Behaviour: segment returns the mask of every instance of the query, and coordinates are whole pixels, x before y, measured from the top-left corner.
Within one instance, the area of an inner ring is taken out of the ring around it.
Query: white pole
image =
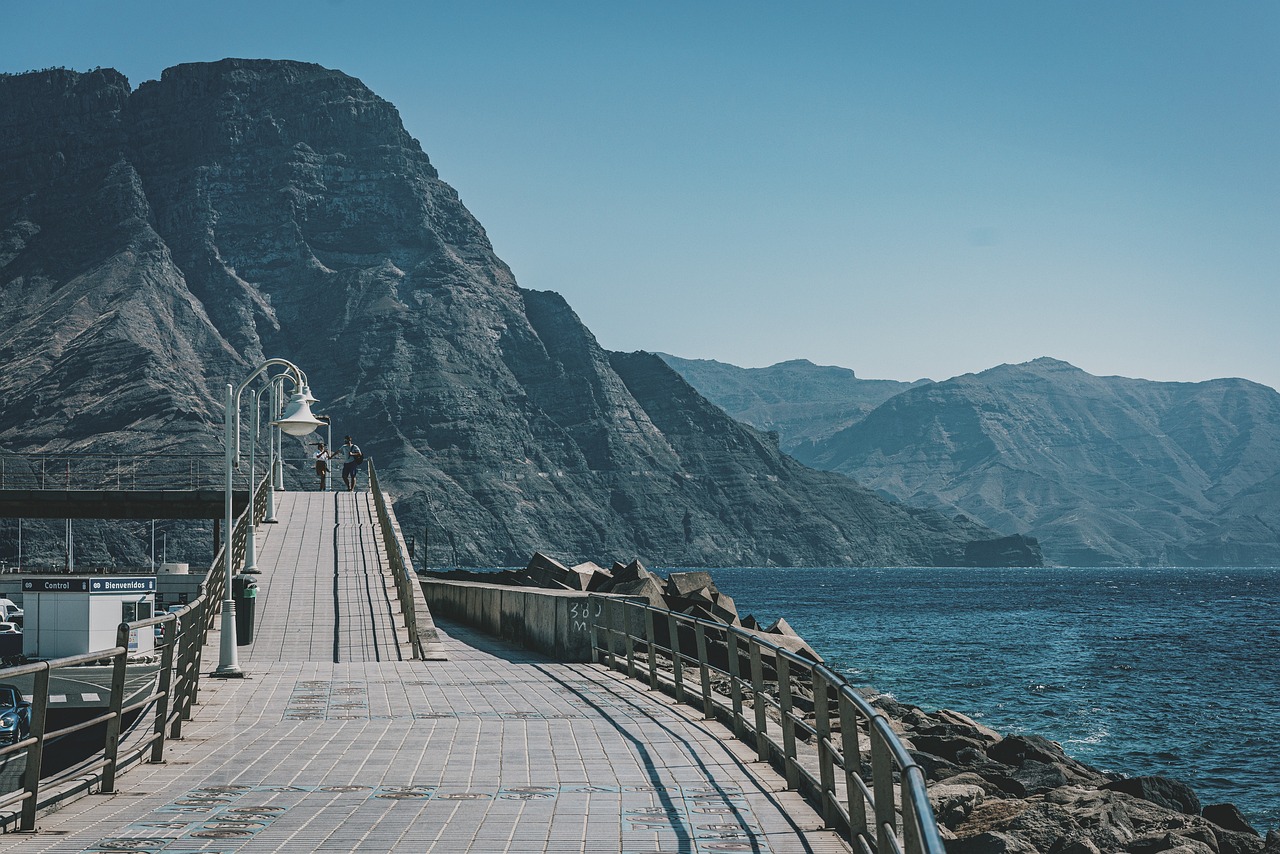
[[[271,429],[268,426],[268,444],[269,450],[268,473],[268,488],[266,508],[263,523],[278,523],[275,513],[275,504],[274,495],[276,487],[275,480],[276,459],[275,450],[275,444],[272,438]],[[277,380],[270,379],[268,386],[272,418],[276,418],[276,400]]]
[[[256,564],[255,528],[254,523],[254,493],[256,486],[255,454],[256,450],[256,444],[259,428],[259,398],[255,393],[251,398],[253,405],[252,428],[250,444],[249,495],[249,504],[247,521],[245,566],[241,569],[242,574],[260,574]]]
[[[150,570],[153,575],[156,573],[156,539],[155,522],[154,518],[151,522],[151,544],[150,555],[151,563]]]
[[[224,678],[242,678],[244,674],[238,664],[238,659],[234,600],[232,594],[232,571],[233,513],[232,491],[233,485],[233,429],[232,425],[234,402],[234,389],[229,383],[226,388],[226,402],[224,427],[225,453],[224,529],[223,535],[224,581],[225,588],[222,610],[219,665],[212,676]]]

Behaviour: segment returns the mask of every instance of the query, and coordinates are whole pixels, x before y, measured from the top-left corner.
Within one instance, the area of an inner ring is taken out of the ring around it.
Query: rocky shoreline
[[[1272,829],[1264,839],[1233,804],[1202,804],[1190,785],[1164,776],[1127,777],[1105,772],[1067,756],[1060,744],[1038,735],[1001,734],[954,710],[927,711],[873,691],[866,691],[869,702],[884,713],[927,778],[930,799],[949,853],[956,854],[1149,854],[1280,854],[1280,833]],[[781,619],[764,628],[751,616],[740,617],[731,598],[717,590],[708,572],[677,572],[664,579],[635,562],[606,569],[590,562],[569,568],[539,552],[525,569],[482,574],[459,570],[429,574],[436,577],[538,587],[643,596],[653,605],[769,635],[769,640],[820,662],[820,656]]]

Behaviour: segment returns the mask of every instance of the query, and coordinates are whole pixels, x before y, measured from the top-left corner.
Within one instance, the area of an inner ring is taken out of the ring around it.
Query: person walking
[[[327,451],[324,443],[315,443],[316,450],[313,456],[315,461],[315,470],[320,482],[320,491],[327,491],[327,481],[329,470],[328,460],[332,457],[331,453]]]
[[[357,471],[365,459],[359,447],[353,440],[351,436],[346,436],[343,446],[339,450],[344,460],[342,471],[342,480],[348,491],[354,491]]]

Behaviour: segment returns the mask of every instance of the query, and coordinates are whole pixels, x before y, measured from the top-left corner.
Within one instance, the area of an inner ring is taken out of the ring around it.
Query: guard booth
[[[23,651],[28,658],[51,659],[115,647],[119,623],[151,618],[155,610],[156,577],[51,575],[24,578],[22,585],[25,616]],[[131,653],[151,653],[154,649],[154,632],[150,627],[141,631],[132,630],[127,646]]]

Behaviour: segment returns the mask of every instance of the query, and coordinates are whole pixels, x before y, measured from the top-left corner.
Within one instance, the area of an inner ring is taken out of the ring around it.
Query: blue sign
[[[23,579],[23,592],[89,592],[89,579],[81,578],[67,578],[61,579],[37,578],[37,579]]]
[[[90,593],[138,593],[156,591],[156,579],[152,577],[143,578],[133,577],[120,578],[116,577],[102,577],[90,579]]]

